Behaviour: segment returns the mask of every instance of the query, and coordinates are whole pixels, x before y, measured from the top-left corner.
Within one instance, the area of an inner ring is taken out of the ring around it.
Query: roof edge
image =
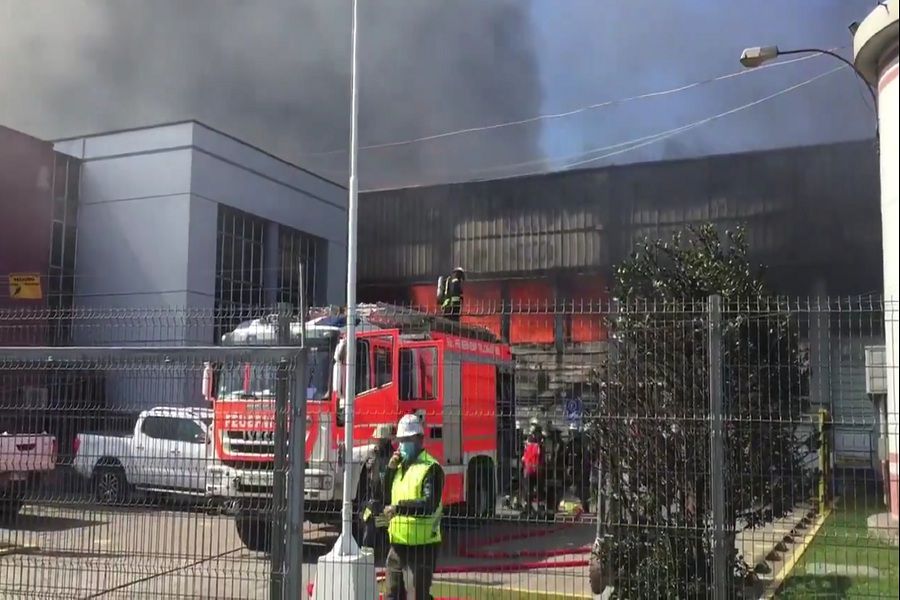
[[[874,136],[829,142],[797,145],[710,154],[677,158],[611,164],[602,166],[539,172],[541,173],[516,174],[487,178],[403,186],[399,187],[390,187],[361,191],[359,195],[364,196],[392,192],[399,192],[409,190],[424,190],[469,185],[478,183],[483,184],[488,184],[499,181],[541,179],[556,177],[564,177],[572,174],[610,171],[635,168],[663,164],[669,165],[705,161],[711,159],[738,156],[749,156],[769,154],[776,152],[787,152],[830,147],[851,144],[876,143]]]
[[[142,131],[180,125],[191,125],[198,126],[245,146],[289,167],[296,169],[324,182],[342,189],[347,190],[346,186],[288,160],[223,130],[217,128],[197,119],[185,119],[183,120],[171,121],[119,129],[100,131],[54,139],[49,141],[51,144],[82,139],[94,138],[103,136]]]

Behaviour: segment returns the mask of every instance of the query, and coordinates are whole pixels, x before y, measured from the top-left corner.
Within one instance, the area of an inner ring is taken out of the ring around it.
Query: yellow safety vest
[[[398,515],[393,517],[388,526],[388,532],[391,543],[414,546],[432,544],[441,542],[440,522],[442,514],[442,507],[439,502],[437,510],[431,515],[425,516],[416,516]],[[429,469],[434,465],[440,468],[439,463],[429,454],[423,450],[414,462],[406,467],[405,471],[397,470],[393,479],[391,490],[391,503],[396,505],[405,500],[418,500],[422,498],[422,485]]]

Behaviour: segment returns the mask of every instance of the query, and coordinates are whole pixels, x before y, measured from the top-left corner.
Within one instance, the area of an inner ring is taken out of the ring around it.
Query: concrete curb
[[[0,557],[10,556],[12,555],[33,553],[40,550],[39,546],[33,545],[5,545],[0,547]]]

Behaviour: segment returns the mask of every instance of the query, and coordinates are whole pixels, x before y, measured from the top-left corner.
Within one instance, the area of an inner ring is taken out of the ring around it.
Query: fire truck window
[[[400,350],[400,400],[431,400],[436,398],[437,364],[437,352],[435,348],[411,348]]]
[[[380,387],[391,383],[392,377],[391,349],[381,346],[377,346],[374,351],[375,359],[375,367],[376,387]]]

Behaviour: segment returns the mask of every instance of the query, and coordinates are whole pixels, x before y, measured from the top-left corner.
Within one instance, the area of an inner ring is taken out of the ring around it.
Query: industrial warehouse
[[[753,259],[767,266],[766,281],[772,293],[793,297],[870,296],[882,287],[880,212],[874,143],[861,141],[479,182],[366,193],[360,198],[360,300],[436,310],[434,281],[453,264],[466,268],[466,303],[475,312],[462,320],[485,328],[510,345],[524,368],[517,373],[517,403],[562,420],[566,398],[576,395],[589,402],[592,393],[582,387],[588,371],[603,360],[608,331],[589,307],[608,302],[613,268],[646,239],[661,239],[687,227],[710,222],[723,230],[745,226]],[[157,339],[171,343],[209,343],[262,308],[283,300],[299,306],[298,264],[305,268],[305,306],[339,305],[343,302],[346,254],[345,199],[343,188],[202,124],[186,122],[44,142],[4,129],[4,152],[20,158],[7,173],[15,194],[3,193],[20,225],[2,239],[4,273],[41,273],[41,299],[1,298],[3,306],[91,309],[215,309],[220,316],[215,323],[128,333],[109,327],[82,328],[81,338],[73,337],[64,322],[53,322],[21,343],[54,344]],[[834,366],[825,372],[839,373],[853,414],[873,415],[860,372],[847,379],[847,366],[864,360],[862,345],[851,356],[818,356],[831,346],[827,326],[810,333],[813,359]],[[152,394],[130,386],[126,391],[108,377],[102,393],[106,407],[152,407]],[[197,403],[195,380],[172,392],[180,405]],[[48,392],[6,388],[4,393],[39,398]]]

